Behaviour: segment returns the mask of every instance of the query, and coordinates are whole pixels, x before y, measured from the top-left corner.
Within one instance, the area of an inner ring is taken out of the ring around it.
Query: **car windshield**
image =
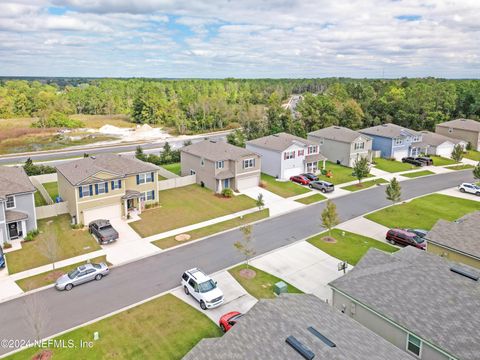
[[[417,235],[414,237],[414,241],[417,243],[421,243],[425,241],[424,239]]]
[[[72,279],[76,278],[79,272],[77,269],[74,270],[68,273],[68,277],[71,279]]]
[[[100,226],[100,230],[108,230],[112,228],[112,226],[110,225],[106,225],[101,227]]]
[[[209,280],[205,282],[199,284],[199,289],[200,293],[204,293],[212,290],[217,287],[216,286],[215,282],[213,280]]]
[[[90,264],[96,269],[101,269],[101,265],[99,264]]]

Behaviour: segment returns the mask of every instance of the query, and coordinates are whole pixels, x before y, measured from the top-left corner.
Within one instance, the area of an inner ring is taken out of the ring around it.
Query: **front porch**
[[[138,191],[132,190],[126,190],[125,195],[121,197],[122,205],[122,218],[125,219],[133,219],[131,220],[140,219],[139,216],[145,208],[145,203],[144,194]]]
[[[227,188],[231,188],[234,180],[234,173],[228,170],[227,171],[223,171],[219,173],[215,176],[215,192],[217,193],[221,193],[222,191],[223,190]]]
[[[321,160],[312,160],[308,161],[308,159],[306,159],[305,164],[305,172],[308,173],[312,173],[316,174],[320,172],[320,170],[324,170],[325,168],[325,159]]]
[[[26,223],[28,219],[28,214],[18,211],[10,210],[6,210],[5,215],[6,219],[7,241],[9,241],[17,239],[21,239],[25,237],[27,233],[27,225]]]

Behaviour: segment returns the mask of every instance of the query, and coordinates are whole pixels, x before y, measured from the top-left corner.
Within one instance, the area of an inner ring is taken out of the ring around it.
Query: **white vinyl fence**
[[[68,213],[68,203],[66,202],[62,202],[60,203],[54,203],[54,204],[37,207],[35,208],[36,212],[37,219],[41,219],[58,216],[59,215]]]
[[[170,178],[172,179],[162,180],[158,182],[158,191],[170,189],[175,188],[182,187],[194,184],[196,183],[196,175],[189,175],[189,176]]]

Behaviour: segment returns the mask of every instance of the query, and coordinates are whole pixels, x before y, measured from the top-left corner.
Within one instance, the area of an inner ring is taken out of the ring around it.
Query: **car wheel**
[[[73,284],[68,284],[65,286],[65,290],[69,291],[73,288]]]
[[[207,308],[205,303],[203,300],[200,302],[200,306],[202,310],[207,310]]]
[[[184,291],[186,295],[189,295],[189,291],[187,287],[185,285],[184,287]]]
[[[480,192],[477,192],[476,195],[479,196],[480,196]]]
[[[98,274],[95,276],[95,280],[99,281],[100,280],[102,279],[103,275],[102,274]]]
[[[326,193],[326,189],[321,189],[322,194],[323,193]]]
[[[310,184],[309,183],[309,188],[313,188],[314,187]]]
[[[224,325],[222,324],[220,324],[221,331],[224,333],[226,332],[226,329]]]
[[[460,192],[465,193],[465,189],[461,188],[460,187]]]

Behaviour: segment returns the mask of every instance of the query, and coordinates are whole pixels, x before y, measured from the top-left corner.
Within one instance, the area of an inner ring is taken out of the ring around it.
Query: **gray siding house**
[[[34,194],[36,190],[22,167],[12,167],[2,166],[0,169],[0,244],[16,239],[23,238],[28,232],[37,228],[35,208]]]
[[[470,143],[473,149],[480,151],[480,122],[472,119],[457,119],[438,124],[436,125],[435,132],[442,135],[457,139],[460,139]]]
[[[412,247],[406,247],[395,253],[388,254],[376,249],[370,249],[357,265],[348,273],[330,283],[333,291],[333,306],[398,347],[420,359],[429,360],[478,360],[480,352],[479,330],[480,326],[480,282],[464,275],[469,273],[474,277],[478,275],[478,269],[448,261],[443,258]]]
[[[209,140],[206,140],[187,146],[181,149],[181,172],[182,176],[195,174],[197,183],[219,193],[225,188],[229,188],[239,191],[259,185],[260,177],[261,160],[259,155],[246,149],[229,144],[223,141]]]
[[[344,127],[336,126],[332,126],[311,132],[308,135],[308,140],[315,142],[320,145],[320,151],[329,161],[349,167],[353,167],[356,160],[360,158],[367,158],[370,162],[372,158],[372,140],[371,138],[356,131]]]

